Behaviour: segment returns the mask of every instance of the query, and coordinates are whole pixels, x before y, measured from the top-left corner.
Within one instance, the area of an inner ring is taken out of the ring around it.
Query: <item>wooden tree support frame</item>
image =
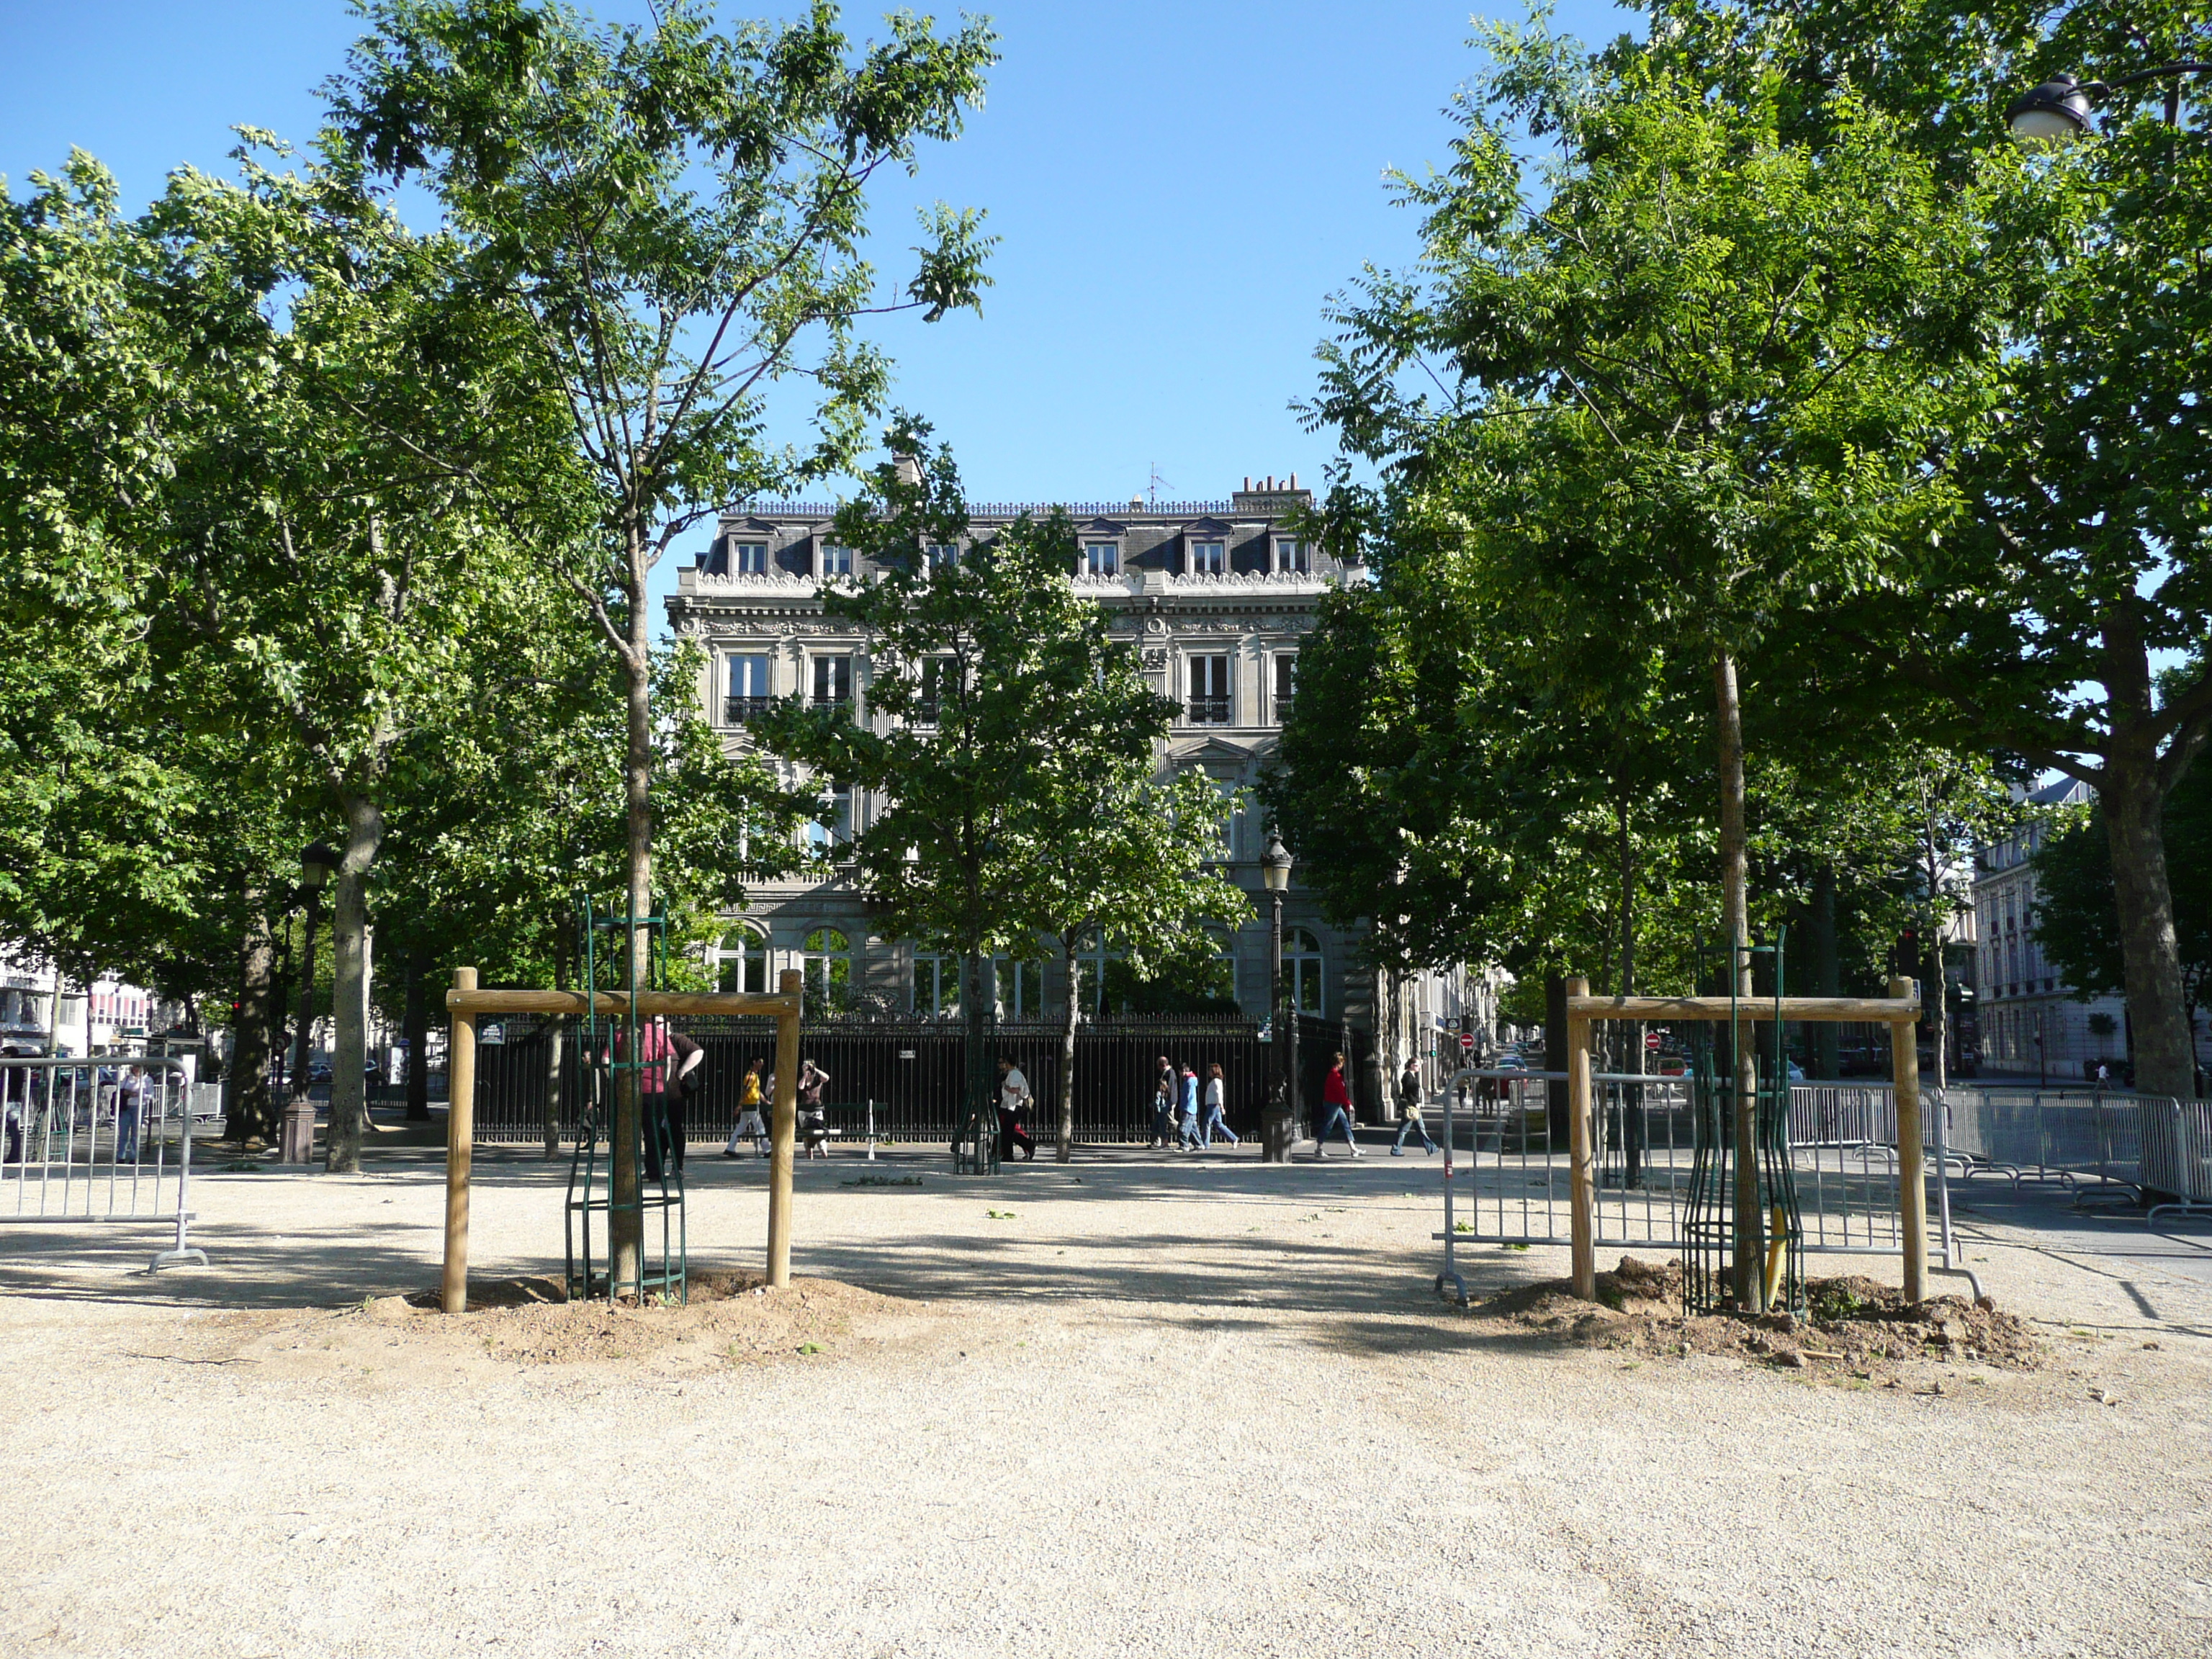
[[[1865,1022],[1887,1024],[1891,1030],[1899,1147],[1899,1200],[1903,1243],[1903,1290],[1906,1302],[1917,1304],[1926,1296],[1927,1212],[1915,1028],[1922,1014],[1917,984],[1910,978],[1892,978],[1887,999],[1792,997],[1735,1001],[1727,997],[1593,997],[1586,978],[1568,980],[1567,1018],[1571,1175],[1571,1248],[1573,1295],[1595,1301],[1595,1173],[1590,1134],[1593,1069],[1589,1048],[1590,1025],[1596,1021],[1703,1021],[1771,1024],[1778,1012],[1784,1022]]]
[[[477,1023],[479,1015],[517,1013],[585,1015],[628,1012],[630,999],[627,992],[478,989],[477,968],[461,967],[445,1000],[452,1020],[447,1063],[449,1101],[444,1264],[441,1285],[443,1311],[459,1314],[466,1309]],[[772,1016],[778,1022],[767,1248],[767,1279],[778,1289],[789,1284],[792,1204],[802,984],[797,969],[781,973],[778,994],[640,992],[635,1001],[639,1016]]]

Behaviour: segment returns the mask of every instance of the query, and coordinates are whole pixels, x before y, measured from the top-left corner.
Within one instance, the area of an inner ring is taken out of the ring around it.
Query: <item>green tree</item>
[[[1863,6],[1782,3],[1668,5],[1654,9],[1671,61],[1711,86],[1738,84],[1737,64],[1756,62],[1772,77],[1808,145],[1832,143],[1831,88],[1845,81],[1893,114],[1901,140],[1919,147],[1985,224],[1988,254],[1966,268],[1987,289],[1992,379],[1981,399],[1925,448],[1967,511],[1849,620],[1863,640],[1948,706],[1952,742],[2004,750],[2096,788],[2110,848],[2139,1076],[2148,1089],[2185,1093],[2194,1075],[2161,810],[2212,729],[2212,665],[2160,698],[2153,667],[2163,651],[2194,651],[2212,630],[2212,592],[2203,580],[2212,494],[2202,389],[2212,351],[2212,147],[2201,77],[2161,76],[2116,84],[2159,64],[2212,57],[2212,26],[2197,6],[2061,9],[1902,0],[1870,30]],[[2004,131],[2004,108],[2021,90],[2058,72],[2112,82],[2098,130],[2063,153],[2021,154]]]
[[[411,181],[429,192],[473,255],[480,283],[524,321],[538,374],[563,398],[590,496],[574,533],[548,548],[617,663],[625,687],[625,888],[636,915],[648,914],[653,893],[651,569],[678,537],[728,504],[834,470],[854,453],[885,381],[885,363],[855,332],[864,316],[908,305],[934,319],[977,301],[987,244],[975,213],[938,208],[904,296],[886,301],[863,253],[869,188],[878,171],[914,167],[924,142],[953,139],[994,59],[993,37],[981,22],[940,37],[927,20],[895,14],[885,41],[856,48],[826,3],[786,24],[739,24],[718,33],[708,8],[672,0],[645,27],[594,26],[570,7],[509,0],[370,0],[368,33],[331,88],[327,153],[368,180]],[[820,392],[811,449],[775,448],[766,440],[769,391],[801,380]],[[634,1185],[633,1133],[616,1123],[617,1196]],[[613,1243],[618,1279],[638,1247],[628,1217]],[[647,940],[630,943],[641,975]]]
[[[1127,650],[1109,641],[1102,608],[1074,593],[1075,538],[1065,514],[1019,520],[972,546],[963,491],[949,449],[927,450],[927,426],[903,419],[889,434],[892,454],[836,520],[836,538],[882,568],[881,579],[831,588],[824,609],[867,631],[872,670],[861,718],[845,707],[784,708],[754,726],[765,744],[843,786],[883,797],[879,813],[854,835],[848,856],[884,931],[964,958],[962,1006],[969,1031],[970,1108],[991,1123],[982,1023],[992,997],[984,975],[993,954],[1032,955],[1041,932],[1053,935],[1071,970],[1062,1060],[1061,1157],[1068,1152],[1073,1027],[1081,994],[1078,956],[1085,937],[1120,937],[1139,972],[1168,967],[1200,936],[1205,921],[1241,914],[1242,896],[1205,868],[1222,801],[1203,777],[1155,783],[1153,750],[1174,706],[1146,688]],[[957,549],[952,558],[931,560],[930,548]]]
[[[1975,228],[1882,118],[1838,93],[1832,140],[1817,150],[1790,143],[1764,86],[1732,102],[1641,55],[1590,66],[1541,30],[1491,29],[1492,66],[1456,107],[1463,126],[1449,175],[1401,184],[1426,214],[1423,267],[1414,278],[1369,276],[1358,301],[1340,307],[1316,417],[1338,428],[1346,446],[1431,497],[1431,520],[1457,526],[1495,599],[1520,604],[1562,684],[1574,684],[1583,655],[1637,647],[1706,668],[1715,744],[1723,937],[1743,943],[1749,927],[1742,668],[1772,641],[1822,637],[1821,613],[1841,597],[1881,580],[1896,548],[1947,520],[1952,500],[1923,461],[1927,436],[1956,394],[1947,376],[1973,343],[1978,292],[1966,280]],[[1747,1112],[1740,1114],[1737,1294],[1754,1300],[1759,1222]],[[1528,202],[1510,123],[1559,141],[1541,201]],[[1419,369],[1443,389],[1437,401],[1407,389]]]

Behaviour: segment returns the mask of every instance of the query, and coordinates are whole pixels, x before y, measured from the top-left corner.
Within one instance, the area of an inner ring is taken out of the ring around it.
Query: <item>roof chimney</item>
[[[919,485],[923,479],[919,459],[911,453],[898,453],[894,458],[896,477],[901,484],[911,487]]]
[[[1249,475],[1243,479],[1243,492],[1250,493],[1251,481]]]
[[[1289,475],[1288,488],[1294,492],[1297,488],[1297,475],[1293,472]]]

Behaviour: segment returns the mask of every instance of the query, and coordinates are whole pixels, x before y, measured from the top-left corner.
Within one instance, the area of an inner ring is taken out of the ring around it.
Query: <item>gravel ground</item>
[[[362,1310],[362,1298],[434,1285],[442,1193],[434,1158],[398,1152],[361,1177],[210,1174],[194,1183],[211,1269],[142,1276],[155,1231],[0,1224],[0,1384],[9,1404],[0,1468],[0,1654],[711,1654],[798,1656],[1496,1654],[2201,1655],[2212,1650],[2212,1238],[2077,1219],[2049,1200],[1996,1197],[1962,1207],[1978,1273],[2049,1341],[2041,1370],[1930,1365],[1893,1390],[1715,1358],[1641,1361],[1473,1318],[1433,1296],[1439,1158],[1364,1161],[1285,1168],[1115,1154],[956,1182],[941,1157],[818,1162],[799,1170],[797,1270],[816,1279],[732,1338],[702,1312],[660,1345],[542,1359],[487,1322]],[[560,1174],[520,1156],[478,1162],[474,1261],[484,1279],[560,1272]],[[757,1268],[766,1212],[763,1165],[700,1158],[690,1206],[696,1266]],[[1472,1251],[1480,1293],[1565,1273],[1563,1252]]]

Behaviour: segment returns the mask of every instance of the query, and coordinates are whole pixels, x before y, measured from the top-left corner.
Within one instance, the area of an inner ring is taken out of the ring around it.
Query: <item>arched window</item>
[[[1284,977],[1292,1008],[1300,1013],[1321,1017],[1325,1012],[1323,1000],[1323,958],[1320,943],[1314,934],[1304,927],[1286,930],[1284,944]]]
[[[951,1016],[958,1012],[961,1000],[962,962],[957,955],[917,951],[914,960],[913,1008],[915,1014],[931,1018]]]
[[[751,927],[733,927],[724,935],[715,953],[719,988],[725,993],[765,994],[770,991],[768,948],[765,938]]]
[[[1038,1018],[1042,1012],[1042,963],[998,957],[993,962],[999,1018],[1010,1020]]]
[[[841,1012],[848,1003],[852,988],[850,944],[845,933],[834,928],[822,927],[808,932],[803,944],[802,968],[805,999],[811,1008]]]

